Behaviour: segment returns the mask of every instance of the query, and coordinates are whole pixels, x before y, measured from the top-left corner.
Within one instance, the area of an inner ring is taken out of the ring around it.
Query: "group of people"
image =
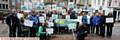
[[[108,35],[106,35],[107,37],[111,37],[112,35],[112,29],[114,25],[115,20],[112,12],[108,13],[108,15],[105,15],[103,11],[103,13],[101,12],[97,12],[92,14],[92,17],[88,12],[87,14],[82,12],[83,14],[81,17],[82,21],[81,19],[82,25],[80,27],[79,26],[77,31],[78,37],[77,35],[78,40],[86,40],[83,38],[85,38],[87,34],[94,34],[98,35],[102,37],[106,37],[105,36],[105,33]],[[105,31],[105,30],[107,26],[107,30],[106,31],[107,31],[106,33]],[[109,22],[108,23],[108,21],[109,21]],[[84,29],[81,29],[82,28]],[[95,31],[95,29],[96,29],[96,30]]]
[[[111,13],[110,13],[106,16],[105,17],[104,13],[98,12],[94,13],[90,12],[84,12],[82,11],[81,13],[77,13],[74,11],[70,11],[64,15],[61,13],[56,11],[48,12],[41,12],[43,11],[38,12],[32,11],[28,12],[22,11],[12,11],[14,12],[10,13],[6,19],[6,23],[9,27],[9,35],[10,37],[14,37],[19,36],[17,37],[26,36],[34,37],[38,36],[35,34],[39,32],[38,30],[41,30],[39,29],[42,25],[43,30],[42,28],[42,32],[45,32],[46,31],[45,28],[50,27],[54,27],[55,23],[53,22],[57,19],[77,19],[79,20],[77,24],[78,24],[76,29],[78,36],[79,39],[82,39],[80,38],[84,39],[84,37],[79,34],[85,34],[83,33],[89,34],[91,33],[99,35],[103,37],[105,37],[105,27],[107,27],[107,36],[110,37],[112,36],[112,29],[114,25],[114,21],[113,23],[106,23],[106,18],[113,18],[113,14]],[[30,27],[29,27],[25,25],[24,26],[24,22],[27,20],[33,21],[33,25]],[[96,33],[95,31],[96,28]],[[16,34],[17,32],[17,36]],[[84,29],[81,29],[82,28]]]

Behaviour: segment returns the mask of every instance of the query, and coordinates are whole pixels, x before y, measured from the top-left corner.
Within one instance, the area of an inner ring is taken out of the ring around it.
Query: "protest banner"
[[[33,5],[35,5],[35,10],[39,11],[44,9],[44,3],[37,2]]]
[[[106,18],[106,23],[113,23],[114,21],[114,19],[112,18]]]
[[[39,18],[39,22],[44,23],[45,23],[45,18],[46,17],[42,16],[40,17]]]
[[[74,8],[75,7],[74,2],[68,2],[68,10],[70,8]]]
[[[51,35],[51,34],[55,33],[53,31],[55,30],[52,28],[46,28],[46,33]]]
[[[24,22],[24,26],[32,27],[33,25],[33,21],[32,21],[25,19]]]
[[[69,29],[76,29],[76,23],[69,23],[68,26]]]
[[[52,14],[52,19],[57,19],[58,17],[58,15]]]

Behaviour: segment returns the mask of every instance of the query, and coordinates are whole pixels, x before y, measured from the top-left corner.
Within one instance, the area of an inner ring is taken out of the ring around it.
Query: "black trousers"
[[[97,25],[96,28],[96,34],[99,35],[100,33],[100,25]]]
[[[36,32],[37,34],[38,28],[36,27],[30,27],[30,32],[29,30],[30,34],[30,37],[36,37]]]
[[[89,34],[91,30],[91,28],[90,24],[86,24],[87,28],[87,33]]]
[[[21,36],[21,29],[20,25],[13,25],[9,27],[9,37],[14,37],[19,36],[17,37]],[[17,36],[16,34],[17,32]]]
[[[95,27],[92,26],[91,30],[91,34],[92,32],[94,35],[95,31],[94,33]]]
[[[85,40],[85,34],[77,34],[77,40]]]
[[[100,29],[99,25],[95,25],[97,26],[93,26],[92,29],[92,33],[95,33],[95,28],[96,30],[96,34],[99,35],[99,30],[100,32],[99,28]]]
[[[25,26],[22,26],[21,29],[21,33],[20,37],[29,37],[29,27]]]
[[[105,35],[105,26],[104,25],[100,25],[100,36],[104,37]]]
[[[112,32],[113,24],[107,24],[107,36],[111,37],[112,36]]]

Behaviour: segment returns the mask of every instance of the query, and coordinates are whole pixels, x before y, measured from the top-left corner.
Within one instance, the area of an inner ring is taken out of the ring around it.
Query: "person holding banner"
[[[21,35],[22,33],[21,37],[28,37],[29,35],[30,30],[29,32],[29,27],[30,27],[34,24],[32,23],[34,22],[29,20],[29,15],[30,17],[29,11],[24,11],[24,15],[22,19],[21,20],[21,25],[22,23],[21,28]]]
[[[112,35],[112,31],[114,24],[114,20],[112,12],[111,14],[110,12],[106,18],[106,22],[107,30],[107,37],[111,37]]]
[[[41,14],[43,13],[39,13],[39,21],[41,24],[46,22],[44,21],[46,20],[44,15]]]
[[[39,16],[38,18],[37,13],[33,12],[32,13],[31,17],[30,15],[28,19],[31,21],[33,21],[33,24],[31,28],[30,26],[30,37],[35,37],[37,35],[35,35],[38,29],[39,24],[40,26],[39,21]]]

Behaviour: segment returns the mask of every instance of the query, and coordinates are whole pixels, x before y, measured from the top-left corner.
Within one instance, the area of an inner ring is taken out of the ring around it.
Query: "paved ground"
[[[108,37],[103,38],[93,34],[89,34],[88,37],[84,38],[87,40],[120,40],[120,23],[115,23],[115,25],[113,29],[113,34],[111,38],[106,38]],[[8,37],[8,26],[6,24],[2,24],[0,21],[0,40],[2,40],[11,39]],[[63,35],[54,35],[51,40],[74,40],[73,36],[71,35],[73,34],[65,34]],[[20,38],[15,38],[14,40],[34,40],[32,39],[37,40],[39,39],[37,38],[29,38],[31,39],[27,38],[22,39]],[[13,40],[13,39],[12,37],[11,40]],[[6,38],[3,38],[4,37]]]

